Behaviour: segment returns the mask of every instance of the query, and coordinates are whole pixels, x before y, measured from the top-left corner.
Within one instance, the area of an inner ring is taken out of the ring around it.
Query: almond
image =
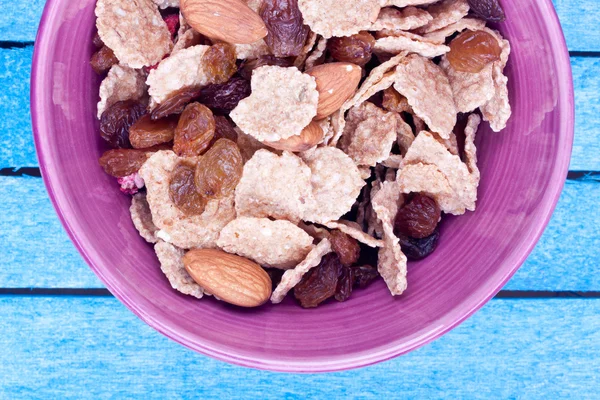
[[[252,10],[243,2],[239,0],[181,0],[180,4],[182,13],[188,24],[198,32],[210,38],[219,40],[234,44],[250,44],[266,36],[268,32],[266,27],[260,16]]]
[[[316,81],[317,89],[319,93],[319,99],[316,119],[320,120],[332,114],[340,108],[344,102],[350,98],[355,93],[361,78],[361,68],[355,64],[338,62],[320,65],[310,69],[306,73],[314,77]]]
[[[245,258],[214,249],[194,249],[186,253],[183,258],[185,268],[192,278],[205,290],[225,302],[243,307],[256,307],[262,305],[269,299],[272,289],[272,283],[268,273],[257,264]]]
[[[320,143],[323,139],[324,133],[320,125],[313,120],[300,134],[274,142],[265,142],[266,145],[279,150],[286,150],[292,152],[300,152],[305,151]]]

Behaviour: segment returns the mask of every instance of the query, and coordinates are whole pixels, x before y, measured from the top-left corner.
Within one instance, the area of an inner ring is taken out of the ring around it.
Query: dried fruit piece
[[[365,0],[361,1],[351,0],[298,0],[298,5],[305,22],[311,29],[314,32],[328,38],[335,36],[349,36],[368,29],[377,18],[381,7],[379,0]]]
[[[484,68],[491,63],[500,60],[501,50],[499,43],[492,35],[484,31],[472,31],[466,30],[450,42],[450,52],[446,55],[451,66],[457,71],[471,73],[478,73]]]
[[[93,45],[99,49],[105,46],[97,31],[96,31],[92,39],[92,41]]]
[[[251,92],[250,82],[242,77],[234,77],[225,83],[210,85],[202,89],[197,100],[208,107],[215,112],[221,113],[223,114],[228,113],[238,105],[239,101],[249,96]]]
[[[302,15],[299,10],[297,0],[265,0],[260,10],[260,15],[264,22],[268,31],[265,41],[273,54],[277,57],[283,57],[298,56],[300,53],[308,36],[309,30],[308,26],[304,25]]]
[[[360,265],[362,266],[351,267],[354,272],[355,281],[355,285],[361,288],[365,287],[380,276],[376,268],[370,265]]]
[[[232,45],[225,43],[217,43],[209,47],[201,58],[201,63],[200,67],[207,79],[209,83],[216,84],[225,83],[234,75],[237,69],[235,49]]]
[[[317,113],[315,119],[319,120],[327,117],[339,109],[345,101],[355,93],[361,78],[361,68],[354,64],[338,62],[336,63],[329,63],[317,66],[305,72],[316,79],[316,87],[319,94]]]
[[[215,129],[215,123],[213,115],[209,108],[197,102],[189,104],[181,115],[175,132],[173,149],[178,156],[185,157],[192,157],[200,155],[207,149],[214,135]]]
[[[333,251],[337,254],[342,265],[348,267],[356,263],[360,256],[360,246],[357,240],[338,230],[332,230],[329,238]]]
[[[375,39],[368,31],[361,31],[359,33],[349,36],[331,38],[327,43],[327,47],[333,59],[342,62],[352,63],[360,66],[364,66],[371,60],[372,54],[375,44]]]
[[[170,94],[168,98],[167,98],[152,111],[151,116],[153,120],[161,119],[174,114],[181,114],[187,105],[194,99],[200,95],[200,89],[197,87],[184,87]]]
[[[145,149],[160,144],[169,142],[173,140],[178,121],[178,117],[169,117],[155,121],[147,114],[140,118],[137,122],[130,127],[129,134],[129,139],[133,147],[137,149]]]
[[[139,171],[141,167],[148,158],[147,151],[130,149],[113,149],[107,151],[100,157],[99,162],[101,166],[107,174],[116,177],[124,177]]]
[[[180,22],[179,13],[171,13],[173,14],[164,15],[163,18],[171,35],[171,39],[174,40],[177,34],[179,27]]]
[[[213,146],[216,141],[222,138],[231,140],[236,143],[238,139],[238,135],[235,129],[231,123],[226,117],[222,116],[215,116],[215,133],[209,145],[209,148]]]
[[[216,199],[226,197],[232,194],[241,178],[244,164],[242,156],[236,143],[227,139],[220,139],[199,159],[196,169],[195,178],[196,190],[205,197],[211,199]]]
[[[119,61],[116,57],[111,49],[104,45],[103,47],[93,54],[90,63],[95,72],[99,75],[106,73],[113,65],[118,64]]]
[[[129,139],[129,129],[140,117],[146,113],[146,107],[141,103],[134,101],[121,101],[114,104],[105,111],[102,115],[100,123],[100,136],[114,148],[130,148],[131,146]]]
[[[342,302],[347,300],[351,295],[354,284],[355,278],[354,273],[354,269],[346,267],[342,267],[339,276],[334,297],[337,301]]]
[[[99,90],[100,100],[97,106],[97,118],[100,119],[105,110],[116,102],[130,100],[139,100],[146,96],[147,87],[145,83],[145,74],[140,70],[136,70],[116,64],[111,68],[106,77],[102,82]]]
[[[172,172],[169,184],[169,193],[171,201],[175,204],[178,209],[188,216],[199,215],[203,213],[207,202],[203,196],[197,192],[194,180],[196,166],[195,162],[185,160],[181,160],[175,167]]]
[[[264,55],[255,59],[249,60],[243,63],[239,71],[240,76],[249,81],[250,81],[252,76],[252,72],[256,69],[263,66],[271,66],[290,67],[294,65],[294,58],[281,58],[270,55]]]
[[[414,238],[421,239],[430,236],[436,228],[441,217],[441,211],[435,200],[425,195],[419,194],[415,194],[398,212],[395,219],[394,232],[396,235],[403,234]]]
[[[500,4],[499,0],[468,0],[471,10],[475,15],[490,22],[501,22],[505,21],[505,14],[503,9]]]
[[[428,256],[436,249],[439,239],[439,229],[435,229],[433,233],[429,236],[424,238],[418,239],[409,236],[403,235],[398,236],[401,248],[407,259],[413,261],[422,259]]]
[[[327,254],[321,261],[319,265],[307,272],[300,281],[294,288],[294,296],[303,308],[312,308],[316,307],[324,301],[333,296],[336,292],[338,281],[342,266],[336,254]]]

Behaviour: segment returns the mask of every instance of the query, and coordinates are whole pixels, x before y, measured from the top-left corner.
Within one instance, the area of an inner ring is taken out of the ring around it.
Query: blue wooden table
[[[150,329],[107,292],[80,257],[62,229],[47,196],[37,166],[29,115],[29,80],[34,38],[45,0],[0,0],[0,399],[27,398],[257,398],[469,398],[599,398],[600,379],[600,28],[600,3],[596,0],[555,0],[572,57],[577,115],[575,143],[568,181],[551,222],[530,258],[494,300],[456,329],[435,342],[403,357],[359,370],[321,375],[293,375],[262,372],[229,365],[191,352]]]

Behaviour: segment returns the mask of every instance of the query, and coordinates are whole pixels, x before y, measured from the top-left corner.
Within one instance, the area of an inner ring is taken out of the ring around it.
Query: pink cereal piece
[[[292,268],[301,262],[308,254],[313,247],[313,238],[302,229],[288,221],[282,220],[273,221],[265,218],[238,217],[223,228],[216,244],[226,252],[236,254],[250,259],[265,267],[284,269]]]
[[[386,30],[392,33],[411,30],[424,26],[434,18],[425,10],[413,6],[402,9],[398,9],[391,7],[382,8],[376,21],[369,29],[369,31],[377,31]]]
[[[137,172],[131,174],[124,177],[120,177],[116,180],[120,186],[120,191],[126,194],[135,195],[139,190],[145,186],[145,183],[141,177]]]
[[[169,190],[170,175],[180,159],[171,151],[159,151],[150,156],[138,172],[144,180],[147,188],[147,199],[152,215],[153,222],[161,230],[156,233],[158,237],[176,246],[184,249],[197,248],[214,248],[219,234],[223,227],[236,217],[233,196],[220,199],[210,200],[207,204],[204,212],[200,215],[188,216],[178,209],[170,199]]]
[[[397,138],[396,115],[380,108],[369,102],[365,102],[352,108],[349,112],[346,120],[346,124],[342,138],[341,147],[357,165],[369,166],[373,166],[389,157],[393,144]]]
[[[299,283],[304,275],[311,269],[319,265],[323,256],[331,252],[331,245],[328,239],[325,238],[318,243],[308,254],[305,259],[294,268],[288,270],[284,273],[280,282],[271,295],[271,301],[275,304],[280,303],[285,297],[289,291]]]
[[[132,203],[130,207],[130,212],[133,224],[143,238],[150,243],[157,243],[156,233],[159,229],[153,223],[150,209],[146,197],[146,193],[137,193],[132,198]]]
[[[468,14],[470,8],[467,0],[444,0],[428,7],[427,10],[433,18],[427,25],[417,30],[418,34],[423,34],[435,31],[446,27],[459,21]]]
[[[103,42],[112,49],[121,64],[137,69],[153,65],[162,60],[164,56],[170,52],[173,45],[170,33],[165,22],[159,12],[157,5],[150,0],[97,0],[95,12],[97,19],[96,23],[99,35]]]
[[[416,115],[423,119],[430,129],[436,132],[444,139],[448,138],[456,123],[457,113],[451,87],[444,71],[430,60],[414,54],[406,57],[398,66],[396,70],[394,88],[408,100]]]
[[[146,93],[147,88],[145,83],[146,75],[142,70],[137,70],[117,64],[111,67],[106,77],[102,82],[99,89],[100,99],[97,108],[97,117],[100,119],[104,111],[111,106],[119,101],[132,100],[137,100],[143,97]]]
[[[298,6],[302,14],[305,23],[310,27],[312,31],[326,38],[330,38],[334,36],[349,36],[357,33],[362,30],[367,30],[377,18],[381,7],[380,0],[298,0]]]
[[[432,43],[425,39],[421,36],[413,34],[409,32],[396,32],[396,36],[388,36],[377,39],[375,44],[374,51],[377,53],[397,54],[404,51],[411,53],[415,53],[428,58],[433,58],[445,54],[451,50],[448,46]]]
[[[327,228],[331,229],[335,229],[340,231],[362,243],[368,246],[373,248],[380,247],[384,247],[384,242],[373,237],[364,232],[358,223],[350,221],[341,220],[337,221],[332,221],[324,224]]]
[[[480,20],[475,18],[463,18],[458,21],[442,28],[425,34],[424,37],[434,43],[440,44],[444,44],[447,38],[453,35],[453,34],[461,32],[467,29],[474,31],[482,29],[485,27],[485,21]]]
[[[169,243],[159,240],[154,247],[161,269],[167,278],[172,288],[184,294],[192,296],[200,299],[206,294],[203,288],[194,281],[185,269],[182,259],[185,253],[185,251]]]

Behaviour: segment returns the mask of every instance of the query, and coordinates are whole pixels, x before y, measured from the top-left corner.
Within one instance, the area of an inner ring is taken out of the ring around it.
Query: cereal
[[[155,103],[160,104],[176,91],[185,87],[204,86],[209,83],[209,76],[201,67],[201,61],[204,54],[209,48],[209,46],[201,45],[197,45],[179,51],[163,60],[159,63],[157,68],[150,71],[149,75],[146,82],[149,87],[149,93],[152,99]]]
[[[360,226],[356,222],[341,220],[337,221],[332,221],[324,224],[327,228],[332,229],[336,229],[342,232],[364,244],[370,247],[374,248],[379,247],[383,247],[383,241],[374,238],[363,231]]]
[[[400,8],[406,7],[408,6],[427,5],[436,2],[440,0],[382,0],[382,4],[384,7],[389,6],[394,6]]]
[[[400,149],[401,155],[405,155],[414,140],[414,134],[411,127],[404,120],[400,115],[396,115],[397,137],[397,142]]]
[[[308,70],[322,63],[327,47],[328,39],[322,37],[319,40],[315,49],[310,53],[306,59],[304,70]]]
[[[325,238],[329,239],[331,233],[327,229],[319,227],[313,224],[308,224],[302,221],[297,226],[302,229],[313,238],[319,240],[325,239]]]
[[[187,216],[175,206],[169,195],[170,176],[179,159],[172,151],[158,151],[151,156],[142,167],[139,172],[146,184],[147,190],[147,198],[152,214],[154,224],[160,229],[157,236],[174,245],[185,249],[194,248],[211,248],[215,246],[219,233],[224,226],[236,217],[232,196],[217,200],[209,200],[203,213],[199,215]]]
[[[462,18],[462,19],[454,23],[444,27],[438,30],[433,31],[425,34],[424,37],[434,43],[441,44],[445,42],[447,38],[453,35],[453,34],[461,32],[467,29],[474,31],[479,30],[485,27],[485,22],[481,20],[473,18]]]
[[[487,66],[481,71],[477,73],[472,73],[457,71],[450,64],[446,57],[443,57],[440,63],[440,67],[446,72],[454,95],[454,98],[458,112],[467,113],[472,111],[488,103],[495,94],[494,81],[492,76],[493,64]]]
[[[374,50],[378,53],[384,53],[397,54],[404,51],[415,53],[428,58],[433,58],[447,53],[450,49],[448,46],[431,43],[422,37],[408,32],[398,32],[396,36],[390,36],[377,39]]]
[[[286,271],[283,275],[280,282],[272,293],[271,298],[272,303],[280,303],[291,289],[298,284],[304,275],[312,268],[313,268],[319,264],[323,256],[331,252],[331,245],[328,239],[323,239],[311,250],[303,261],[294,268]]]
[[[130,212],[133,224],[141,236],[149,243],[156,243],[157,241],[156,234],[159,229],[153,223],[150,209],[144,193],[136,193],[132,198],[132,203],[130,207]]]
[[[448,139],[442,139],[438,134],[434,132],[430,132],[437,141],[444,145],[449,152],[454,155],[459,155],[458,145],[456,136],[454,132],[451,133]]]
[[[400,247],[399,240],[395,235],[393,231],[394,221],[399,208],[403,201],[402,191],[396,182],[383,182],[380,190],[372,197],[372,207],[376,214],[378,219],[382,225],[384,245],[379,251],[378,256],[378,270],[385,282],[392,295],[399,295],[403,293],[407,286],[406,276],[407,270],[407,260]]]
[[[286,151],[280,156],[265,150],[258,150],[250,160],[245,164],[242,177],[236,189],[235,198],[235,206],[238,216],[267,217],[272,217],[276,219],[285,219],[296,222],[301,219],[310,203],[315,201],[311,190],[311,169],[298,156]]]
[[[240,101],[237,107],[231,112],[230,116],[243,132],[252,136],[261,141],[276,141],[300,134],[303,129],[308,125],[316,114],[319,94],[316,89],[315,79],[309,75],[301,73],[296,67],[285,68],[276,66],[263,66],[253,71],[251,83],[252,91],[250,96]]]
[[[416,31],[420,34],[429,33],[446,27],[459,21],[468,14],[470,8],[467,0],[445,0],[427,7],[427,11],[433,16],[433,20],[423,27]]]
[[[394,88],[401,94],[405,96],[416,114],[426,122],[430,129],[440,134],[441,138],[448,138],[456,122],[457,113],[452,91],[447,76],[441,68],[429,60],[417,55],[410,55],[399,64],[396,70]]]
[[[217,245],[226,252],[236,254],[250,259],[265,267],[284,269],[292,268],[302,261],[312,249],[313,238],[297,226],[288,221],[280,220],[275,221],[265,218],[238,217],[223,228],[217,241]]]
[[[171,7],[174,7],[179,8],[180,6],[180,1],[178,0],[152,0],[159,8],[163,9]]]
[[[477,114],[472,114],[468,116],[467,125],[465,131],[465,140],[464,147],[465,161],[469,170],[470,174],[475,178],[473,179],[479,180],[480,176],[480,172],[477,166],[477,161],[476,148],[474,142],[477,131],[481,121],[481,117]]]
[[[403,159],[402,155],[396,154],[390,154],[388,158],[381,162],[382,165],[388,168],[392,169],[396,169],[400,168]]]
[[[195,282],[185,269],[182,259],[185,251],[169,243],[159,240],[154,247],[161,269],[166,276],[173,289],[187,295],[190,295],[199,299],[203,297],[205,293],[203,288]]]
[[[145,75],[142,70],[136,70],[120,65],[113,65],[107,75],[100,85],[100,101],[97,107],[97,117],[100,118],[105,110],[114,104],[120,101],[131,100],[138,100],[144,96],[146,92]]]
[[[376,31],[387,30],[391,33],[412,30],[426,25],[434,18],[425,10],[414,7],[407,7],[400,10],[392,7],[382,8],[377,19],[373,25],[369,29],[369,31]]]
[[[322,143],[323,143],[327,144],[333,136],[334,134],[334,130],[331,122],[332,118],[331,116],[328,117],[317,122],[323,131],[323,138]]]
[[[492,130],[498,132],[504,129],[512,113],[508,95],[508,86],[507,88],[508,79],[502,72],[503,67],[499,64],[495,62],[492,73],[495,88],[493,96],[488,103],[481,107],[481,110],[484,120],[489,122]]]
[[[259,40],[249,44],[235,44],[234,46],[236,54],[237,59],[243,60],[248,59],[253,59],[258,58],[261,56],[270,54],[270,51],[263,38]]]
[[[260,142],[251,136],[244,133],[237,127],[235,129],[237,133],[237,144],[239,148],[243,159],[245,163],[250,160],[257,151],[263,149],[270,150],[270,148],[261,142]]]
[[[349,111],[342,139],[341,147],[357,165],[375,166],[379,162],[385,160],[389,157],[393,144],[397,138],[396,115],[385,111],[369,102],[365,102],[360,105],[354,107]]]
[[[318,35],[311,31],[310,31],[307,39],[304,46],[301,51],[299,55],[295,59],[293,65],[300,70],[305,70],[304,66],[308,56],[311,51],[315,46],[316,42],[317,44]]]
[[[172,51],[171,50],[171,54],[175,53],[179,51],[196,45],[201,44],[203,39],[201,35],[189,26],[185,20],[184,16],[180,12],[179,16],[180,26],[177,34],[177,38]]]
[[[304,23],[308,25],[314,32],[328,38],[335,36],[348,36],[357,33],[362,30],[368,30],[371,25],[377,18],[381,7],[379,0],[298,0],[298,6],[304,19]]]
[[[436,166],[422,163],[403,165],[398,172],[397,181],[403,193],[423,193],[435,199],[437,203],[444,212],[451,213],[457,215],[465,213],[465,208],[460,199],[457,199],[447,179],[444,175]]]
[[[365,183],[361,177],[358,169],[350,157],[340,150],[333,147],[320,147],[311,152],[302,154],[303,159],[311,172],[310,179],[313,197],[311,201],[306,202],[307,206],[302,219],[306,221],[321,223],[338,220],[343,215],[350,210]],[[287,186],[291,186],[288,181]]]
[[[132,68],[139,68],[156,64],[167,54],[171,51],[172,45],[171,35],[155,4],[150,0],[98,0],[96,6],[95,13],[97,17],[97,27],[100,38],[115,54],[121,63]]]

